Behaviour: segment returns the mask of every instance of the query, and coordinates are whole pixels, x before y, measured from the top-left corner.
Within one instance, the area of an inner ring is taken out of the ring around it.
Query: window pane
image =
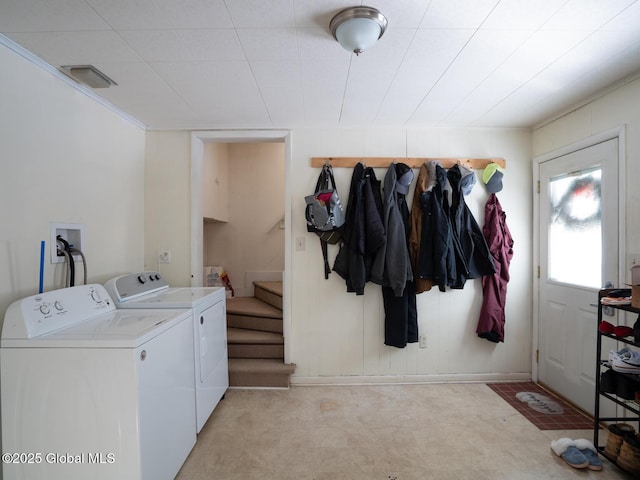
[[[601,210],[601,168],[553,178],[550,182],[549,187],[551,206],[548,252],[549,266],[548,264],[549,279],[564,283],[587,287],[600,288],[602,284],[601,271],[602,233]]]

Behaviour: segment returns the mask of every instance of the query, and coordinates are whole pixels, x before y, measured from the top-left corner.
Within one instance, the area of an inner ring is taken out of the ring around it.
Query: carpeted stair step
[[[284,339],[282,335],[277,333],[234,328],[227,328],[228,358],[265,358],[278,359],[282,360],[284,357]]]
[[[288,388],[290,375],[295,371],[295,364],[285,364],[282,360],[272,359],[247,359],[229,358],[229,382],[230,386],[239,387],[259,387],[282,388]]]
[[[280,333],[282,333],[282,311],[254,297],[234,297],[227,300],[227,327]]]
[[[253,281],[254,289],[254,296],[266,303],[282,311],[282,298],[283,294],[282,289],[282,281]]]
[[[295,364],[284,364],[284,349],[282,301],[282,281],[257,281],[253,283],[255,297],[236,297],[227,300],[227,335],[229,366],[229,386],[241,387],[274,388],[288,388],[290,375],[295,372]]]

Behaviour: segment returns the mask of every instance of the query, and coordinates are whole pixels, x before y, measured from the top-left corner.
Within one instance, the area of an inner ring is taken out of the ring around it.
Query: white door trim
[[[287,130],[231,130],[227,131],[192,131],[191,136],[191,286],[203,286],[203,244],[202,186],[201,182],[204,148],[204,144],[210,142],[228,143],[261,142],[280,141],[284,143],[285,157],[285,266],[283,274],[283,336],[285,337],[284,352],[285,363],[290,363],[290,344],[291,318],[291,295],[290,276],[292,268],[291,213],[291,132]]]
[[[538,364],[537,360],[539,325],[539,302],[540,280],[537,275],[538,267],[540,263],[540,248],[539,241],[540,227],[539,196],[538,192],[539,170],[541,163],[597,144],[612,139],[618,138],[618,175],[619,197],[618,211],[619,215],[618,258],[618,286],[624,283],[626,266],[625,223],[626,214],[625,209],[626,202],[625,185],[626,148],[625,131],[626,125],[599,133],[542,155],[534,157],[532,164],[533,174],[533,187],[532,192],[533,200],[533,301],[532,348],[532,381],[538,381]]]

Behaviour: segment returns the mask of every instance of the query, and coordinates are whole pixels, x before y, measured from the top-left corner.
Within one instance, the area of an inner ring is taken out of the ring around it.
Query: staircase
[[[284,345],[282,313],[282,282],[270,281],[255,281],[254,286],[254,297],[235,297],[227,300],[227,335],[229,366],[229,385],[239,387],[257,387],[288,388],[290,375],[295,371],[295,364],[284,364]]]

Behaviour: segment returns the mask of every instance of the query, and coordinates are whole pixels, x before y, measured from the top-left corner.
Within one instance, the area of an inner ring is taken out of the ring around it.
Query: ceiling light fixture
[[[112,85],[116,85],[118,84],[92,65],[66,65],[59,67],[63,72],[77,81],[82,83],[92,88],[107,88]]]
[[[384,33],[387,27],[388,22],[385,16],[378,10],[372,7],[363,6],[359,7],[351,7],[338,12],[332,19],[330,23],[330,30],[335,39],[339,42],[342,47],[349,51],[353,52],[357,55],[374,45],[377,41]]]

